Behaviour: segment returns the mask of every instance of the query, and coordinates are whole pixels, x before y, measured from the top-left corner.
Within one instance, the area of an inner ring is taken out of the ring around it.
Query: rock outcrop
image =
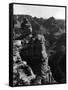
[[[62,58],[62,56],[64,56],[63,58],[65,58],[65,32],[64,27],[62,31],[62,29],[59,24],[57,20],[53,17],[52,17],[48,19],[39,19],[34,17],[34,18],[28,15],[23,15],[19,16],[14,16],[14,20],[13,37],[13,84],[14,86],[23,85],[36,85],[58,83],[64,83],[66,81],[65,78],[65,72],[66,68],[65,70],[62,66],[63,64],[65,68],[64,62],[65,64],[65,59],[64,60]],[[59,79],[58,77],[57,75],[59,75]],[[57,73],[56,71],[57,69]]]

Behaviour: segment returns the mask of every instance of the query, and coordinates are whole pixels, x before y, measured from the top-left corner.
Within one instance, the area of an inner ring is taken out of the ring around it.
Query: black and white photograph
[[[10,54],[11,58],[9,61],[10,67],[9,66],[10,84],[11,82],[13,87],[19,86],[31,86],[56,84],[62,84],[66,83],[66,7],[64,6],[55,6],[47,5],[29,4],[19,4],[16,3],[12,4],[12,8],[10,8],[10,27],[11,31],[10,35],[11,41],[10,40],[11,46],[10,44],[11,48]],[[12,83],[11,80],[11,78],[12,79]],[[11,86],[11,84],[9,85]]]

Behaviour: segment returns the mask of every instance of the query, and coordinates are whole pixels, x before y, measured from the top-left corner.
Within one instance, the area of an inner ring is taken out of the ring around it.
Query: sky
[[[44,6],[36,6],[32,5],[34,6],[30,5],[26,5],[18,4],[14,4],[13,9],[13,14],[16,15],[24,15],[22,14],[30,15],[34,17],[36,16],[36,17],[40,18],[40,17],[44,18],[48,18],[53,16],[54,17],[57,19],[65,19],[65,7],[58,7]]]

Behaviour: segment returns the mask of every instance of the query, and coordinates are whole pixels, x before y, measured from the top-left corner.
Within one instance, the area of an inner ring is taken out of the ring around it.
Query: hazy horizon
[[[31,15],[32,17],[45,18],[46,19],[53,16],[54,17],[57,19],[65,19],[65,7],[59,7],[45,6],[36,6],[32,5],[34,6],[30,5],[24,5],[14,4],[13,9],[14,12],[12,13],[15,15]]]

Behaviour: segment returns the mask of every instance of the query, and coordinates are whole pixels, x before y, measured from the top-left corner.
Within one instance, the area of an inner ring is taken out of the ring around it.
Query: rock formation
[[[13,84],[14,86],[23,85],[35,85],[48,84],[61,83],[65,82],[65,72],[64,68],[62,71],[62,66],[61,66],[58,64],[62,62],[61,61],[65,63],[65,59],[63,60],[62,60],[62,56],[63,54],[65,58],[65,34],[64,30],[62,31],[60,31],[60,27],[57,23],[55,19],[55,18],[52,17],[47,20],[43,19],[40,19],[34,18],[28,15],[24,15],[20,16],[14,16],[14,20],[13,37]],[[58,49],[58,44],[60,47],[60,49]],[[59,58],[60,55],[61,57],[61,59],[60,61]],[[60,79],[56,76],[59,75]],[[60,54],[59,52],[61,52],[61,55]],[[56,73],[55,68],[57,71]],[[57,57],[57,58],[54,57],[58,56]],[[62,41],[61,39],[62,37]],[[56,62],[57,64],[55,64]],[[56,67],[54,66],[56,65]],[[59,69],[58,68],[59,65]],[[61,75],[62,73],[63,75]],[[62,78],[60,77],[62,76]]]

